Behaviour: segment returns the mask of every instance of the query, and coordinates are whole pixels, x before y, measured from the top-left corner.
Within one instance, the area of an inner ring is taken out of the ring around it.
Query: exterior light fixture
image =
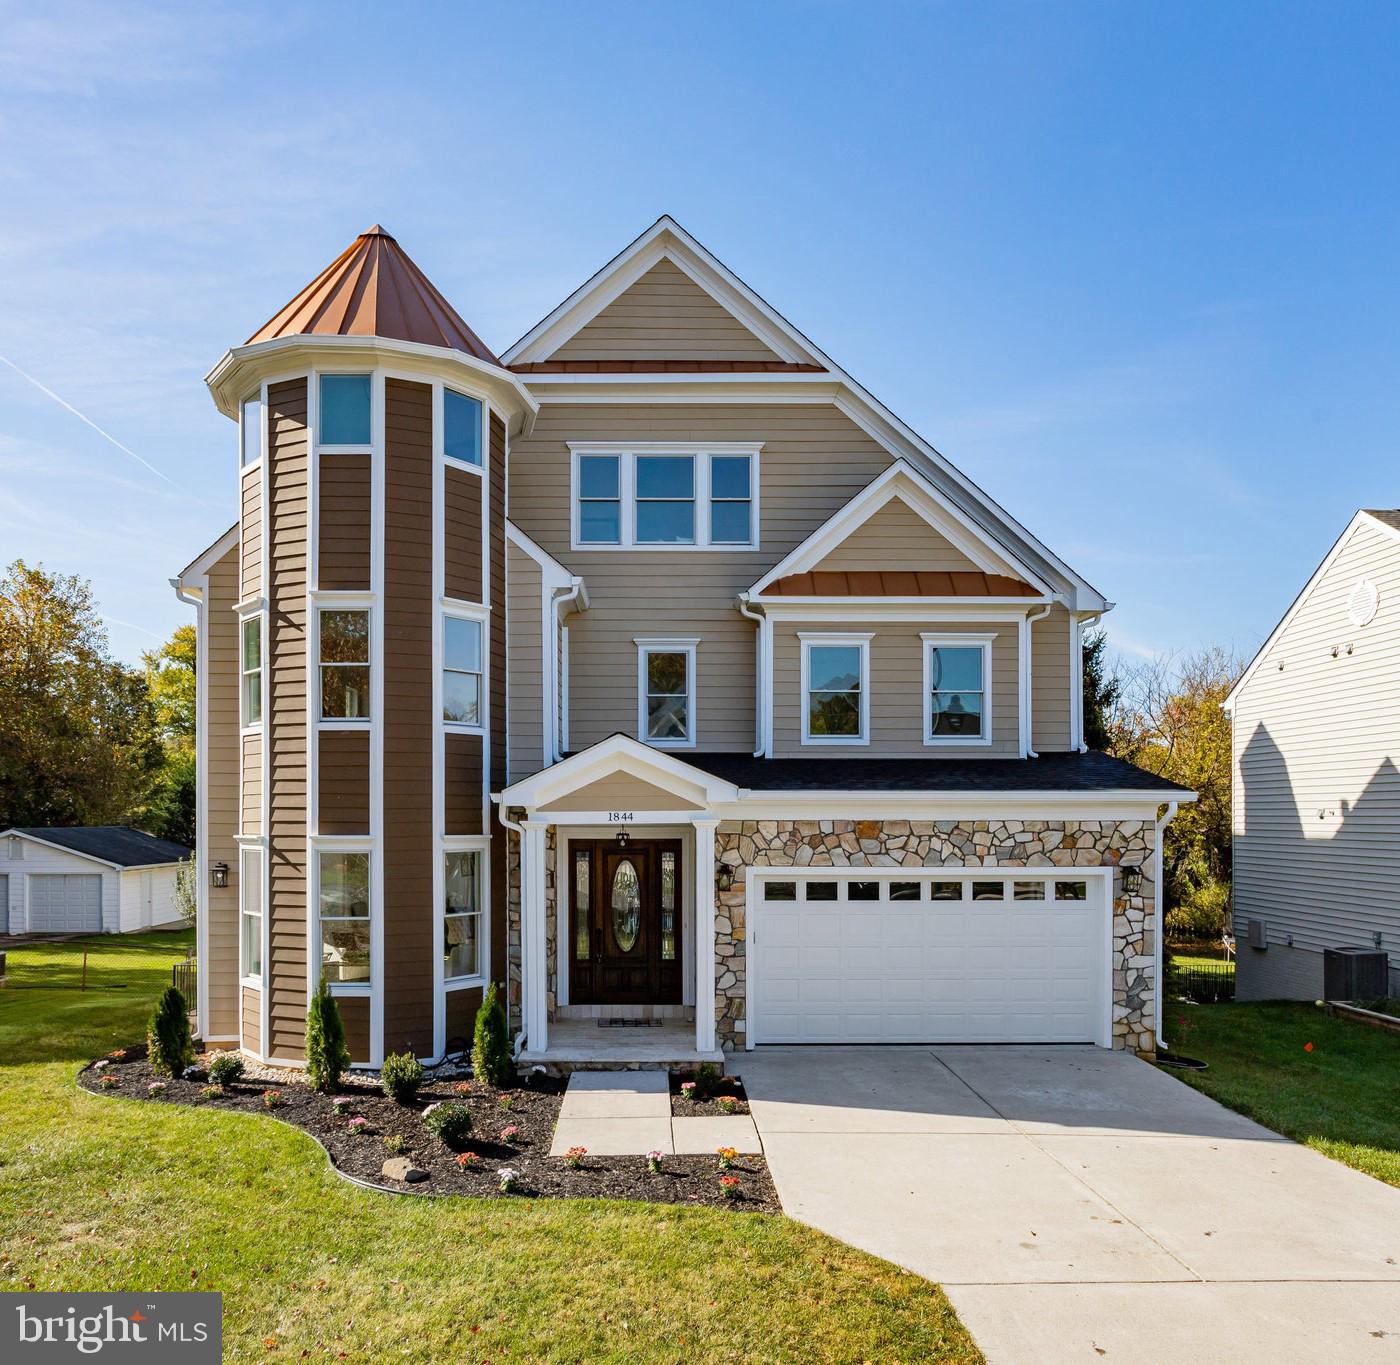
[[[626,827],[619,829],[615,837],[616,843],[619,849],[626,850],[630,841],[630,835]]]
[[[1142,882],[1142,872],[1140,867],[1135,865],[1126,865],[1121,868],[1122,885],[1125,895],[1135,895],[1140,891]]]
[[[210,874],[211,886],[218,889],[227,888],[228,882],[229,865],[224,861],[211,863]]]
[[[716,888],[721,894],[730,891],[733,885],[734,879],[732,868],[726,864],[721,864],[717,870],[715,880]]]

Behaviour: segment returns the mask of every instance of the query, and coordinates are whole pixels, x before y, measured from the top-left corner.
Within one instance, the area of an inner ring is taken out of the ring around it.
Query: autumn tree
[[[144,809],[165,757],[146,677],[113,659],[89,583],[75,576],[54,574],[16,559],[0,579],[0,826],[128,823]]]
[[[193,847],[195,836],[196,753],[195,748],[196,696],[196,630],[193,624],[180,625],[158,650],[143,652],[142,663],[155,721],[164,751],[164,762],[155,778],[143,824],[152,833]]]

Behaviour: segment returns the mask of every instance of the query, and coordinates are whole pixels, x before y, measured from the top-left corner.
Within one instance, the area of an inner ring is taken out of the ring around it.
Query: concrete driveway
[[[739,1069],[779,1195],[788,1214],[942,1284],[990,1362],[1059,1362],[1400,1362],[1400,1192],[1257,1126],[1134,1057],[1089,1047],[762,1047],[740,1059]]]

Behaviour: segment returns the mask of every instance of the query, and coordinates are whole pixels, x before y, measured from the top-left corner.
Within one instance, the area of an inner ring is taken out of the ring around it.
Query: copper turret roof
[[[248,340],[250,344],[292,335],[373,336],[456,349],[497,366],[502,363],[474,333],[389,233],[377,224],[361,235],[330,265]]]

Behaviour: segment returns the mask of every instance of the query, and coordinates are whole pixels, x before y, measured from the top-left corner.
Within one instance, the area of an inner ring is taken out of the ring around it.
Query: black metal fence
[[[1213,1003],[1233,1000],[1235,996],[1235,961],[1231,959],[1214,961],[1195,960],[1188,963],[1171,962],[1167,972],[1167,997],[1188,1000],[1199,1003]]]
[[[196,997],[197,977],[197,965],[195,957],[191,955],[185,959],[172,965],[172,985],[180,992],[189,1008],[193,1010]]]

